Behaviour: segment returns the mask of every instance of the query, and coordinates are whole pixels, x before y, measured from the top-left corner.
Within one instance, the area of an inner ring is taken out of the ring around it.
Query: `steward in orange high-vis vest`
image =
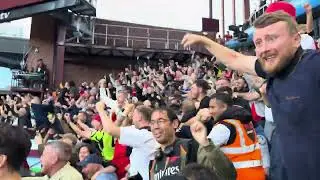
[[[250,112],[241,107],[232,106],[232,100],[230,101],[226,94],[222,95],[217,94],[216,96],[214,95],[210,102],[209,106],[209,110],[211,115],[215,120],[215,124],[208,136],[209,140],[210,138],[216,146],[220,146],[220,148],[225,154],[232,162],[237,171],[237,180],[265,180],[266,176],[264,168],[263,169],[262,155],[260,147],[256,133],[252,123],[252,118]]]
[[[242,124],[240,120],[235,120],[231,119],[229,120],[223,120],[223,123],[227,123],[233,125],[236,129],[236,135],[235,139],[233,143],[228,145],[222,146],[221,149],[225,154],[232,162],[237,171],[237,180],[265,180],[265,174],[262,162],[262,155],[257,137],[255,132],[253,126],[249,128],[245,128],[245,125]],[[249,137],[250,133],[254,136],[254,141]]]

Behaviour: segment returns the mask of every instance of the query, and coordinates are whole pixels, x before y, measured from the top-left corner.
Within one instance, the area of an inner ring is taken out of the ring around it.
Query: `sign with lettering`
[[[0,20],[4,20],[8,18],[10,14],[10,12],[3,12],[5,13],[0,13]]]
[[[67,10],[68,8],[75,7],[81,4],[82,1],[78,0],[0,0],[0,23],[7,22],[32,16],[35,15],[48,12],[52,12],[56,10],[60,10],[63,9]]]
[[[96,11],[94,7],[89,4],[86,0],[0,0],[0,23],[7,22],[28,17],[45,13],[57,11],[61,11],[60,16],[67,16],[66,11],[75,9],[75,13],[84,15],[95,16]],[[69,19],[69,17],[65,17],[65,19]],[[59,19],[59,15],[56,14]]]

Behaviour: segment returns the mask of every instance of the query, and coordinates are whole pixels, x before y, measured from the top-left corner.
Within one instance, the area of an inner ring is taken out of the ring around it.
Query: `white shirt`
[[[142,176],[143,180],[149,180],[149,162],[154,159],[154,155],[157,150],[158,145],[151,132],[145,129],[140,129],[142,130],[137,129],[133,126],[128,126],[130,127],[121,127],[120,130],[120,138],[119,143],[125,145],[132,147],[132,152],[129,158],[130,162],[129,175],[135,175],[139,172],[140,175]]]
[[[301,34],[301,43],[300,41],[302,49],[311,49],[315,50],[316,48],[314,39],[309,35],[307,34]]]
[[[99,89],[100,95],[100,100],[103,100],[106,96],[107,98],[107,93],[105,88],[101,88]]]
[[[272,113],[272,109],[266,106],[265,107],[265,120],[270,122],[274,122]]]
[[[213,142],[215,146],[219,146],[219,147],[224,145],[227,144],[228,141],[230,137],[230,131],[226,126],[222,124],[218,124],[213,127],[211,131],[207,137]]]
[[[251,101],[249,102],[250,106],[251,107],[252,107],[252,103],[254,103],[255,107],[256,114],[261,117],[264,117],[265,116],[264,111],[264,105],[263,101]],[[256,90],[254,88],[255,80],[252,75],[244,74],[244,76],[243,76],[248,85],[250,91],[248,92],[256,92]]]
[[[120,119],[124,114],[120,108],[119,109],[118,103],[117,101],[112,99],[107,96],[100,96],[101,100],[106,104],[107,108],[108,106],[111,110],[111,112],[115,112],[117,116],[117,119]]]

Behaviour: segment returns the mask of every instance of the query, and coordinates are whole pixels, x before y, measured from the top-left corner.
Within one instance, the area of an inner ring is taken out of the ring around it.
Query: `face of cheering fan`
[[[271,75],[275,74],[281,71],[285,67],[289,64],[296,50],[300,45],[300,37],[298,33],[292,34],[289,29],[288,24],[285,22],[281,21],[270,25],[263,28],[256,28],[254,39],[254,43],[256,47],[256,54],[262,66],[263,70],[267,73]]]

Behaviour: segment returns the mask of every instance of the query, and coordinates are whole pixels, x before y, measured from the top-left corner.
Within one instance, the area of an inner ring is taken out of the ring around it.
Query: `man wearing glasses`
[[[197,121],[192,124],[191,130],[194,140],[176,138],[175,133],[179,125],[178,119],[175,113],[169,109],[162,108],[154,110],[151,116],[150,126],[153,136],[160,145],[160,147],[155,156],[155,160],[151,162],[150,169],[150,179],[159,180],[161,179],[176,178],[187,164],[192,163],[199,163],[214,170],[217,175],[223,179],[236,179],[236,172],[234,167],[227,157],[207,139],[207,131],[205,127],[201,122]]]

